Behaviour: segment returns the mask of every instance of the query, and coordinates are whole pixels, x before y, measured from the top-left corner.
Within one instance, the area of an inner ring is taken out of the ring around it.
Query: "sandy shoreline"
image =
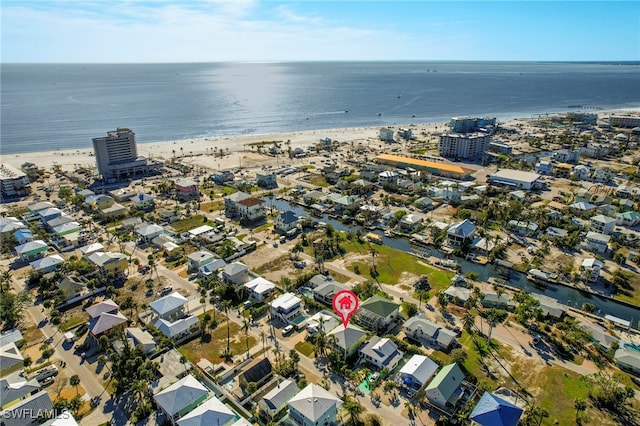
[[[273,133],[269,134],[247,135],[224,137],[138,143],[138,154],[150,158],[167,160],[175,157],[186,163],[197,164],[214,169],[226,169],[241,166],[250,166],[251,153],[257,149],[250,144],[266,141],[279,141],[283,150],[289,145],[291,149],[308,147],[319,143],[321,138],[330,138],[338,142],[380,144],[378,136],[381,126],[369,127],[343,128]],[[2,155],[1,162],[19,168],[24,162],[31,162],[42,168],[49,169],[56,165],[65,170],[71,170],[81,166],[91,168],[96,167],[92,146],[82,149],[77,149],[22,153]],[[428,123],[420,124],[387,126],[396,130],[402,127],[410,128],[418,139],[423,140],[432,138],[446,129],[449,123]],[[597,112],[600,118],[614,114],[640,112],[640,108],[626,108]],[[498,120],[508,127],[517,123],[521,125],[532,117]],[[224,157],[213,155],[224,151]],[[243,164],[245,153],[247,162]]]

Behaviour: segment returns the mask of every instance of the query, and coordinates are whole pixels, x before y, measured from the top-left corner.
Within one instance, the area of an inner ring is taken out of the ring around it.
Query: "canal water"
[[[597,315],[603,316],[608,314],[631,322],[633,328],[638,328],[640,317],[640,309],[625,305],[604,297],[580,291],[570,287],[550,284],[546,289],[537,287],[528,281],[523,273],[512,271],[507,284],[512,287],[519,288],[534,294],[542,294],[553,298],[566,305],[580,309],[584,303],[591,303],[596,307]],[[491,277],[499,277],[499,274],[491,264],[481,265],[453,256],[449,256],[435,248],[429,248],[429,256],[440,258],[450,258],[456,261],[461,267],[462,274],[469,272],[477,273],[480,281],[486,282]],[[300,217],[310,216],[308,212],[300,206],[275,197],[271,199],[265,198],[267,205],[282,212],[292,210]],[[403,238],[393,238],[385,236],[377,229],[375,233],[382,237],[383,244],[406,252],[416,254],[416,251],[409,241]],[[329,224],[338,231],[355,231],[359,229],[359,225],[346,225],[339,221],[332,219],[326,214],[316,220]]]

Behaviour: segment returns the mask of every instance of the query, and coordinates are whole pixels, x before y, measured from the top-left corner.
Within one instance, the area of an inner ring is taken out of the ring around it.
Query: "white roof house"
[[[19,363],[22,363],[24,359],[20,351],[14,342],[12,342],[0,347],[0,365],[2,365],[2,368],[5,369]]]
[[[150,241],[164,232],[164,228],[156,224],[148,224],[140,227],[136,230],[136,234],[140,236],[144,241]]]
[[[254,279],[244,284],[244,285],[250,292],[252,296],[259,301],[263,300],[265,295],[266,295],[275,289],[276,285],[272,282],[262,277],[258,277]]]
[[[615,351],[614,358],[616,363],[621,369],[633,372],[635,374],[640,374],[640,352],[625,350],[623,347]]]
[[[64,263],[65,259],[61,256],[57,254],[45,257],[32,262],[30,264],[35,271],[39,271],[48,272],[56,269],[58,265]]]
[[[192,315],[173,322],[160,318],[153,325],[160,330],[166,337],[174,338],[183,334],[191,331],[199,326],[199,321],[198,317]]]
[[[301,299],[293,293],[288,292],[280,296],[271,302],[270,305],[273,309],[277,309],[287,311],[293,308],[301,303]]]
[[[405,365],[400,370],[398,374],[398,379],[401,384],[415,390],[419,389],[426,384],[438,369],[438,365],[426,356],[420,355],[413,355]]]
[[[212,397],[181,418],[177,422],[179,426],[224,426],[236,421],[236,414],[217,398],[213,395]]]
[[[191,236],[195,237],[212,232],[213,230],[214,232],[214,228],[208,225],[202,225],[202,226],[189,230],[188,232]]]
[[[320,425],[336,423],[336,419],[337,407],[342,406],[342,401],[338,397],[315,384],[310,384],[289,400],[289,415],[295,419],[300,424],[316,424]]]
[[[129,319],[119,312],[113,313],[106,312],[101,314],[97,317],[90,320],[89,325],[89,329],[94,336],[97,336],[110,330],[119,325],[127,323]]]
[[[83,256],[89,256],[94,253],[98,252],[102,252],[104,250],[104,246],[100,243],[96,242],[82,247],[79,249]]]
[[[335,337],[335,345],[348,355],[349,357],[357,350],[360,345],[366,338],[367,332],[353,324],[349,323],[346,328],[341,324],[328,332],[327,334]]]

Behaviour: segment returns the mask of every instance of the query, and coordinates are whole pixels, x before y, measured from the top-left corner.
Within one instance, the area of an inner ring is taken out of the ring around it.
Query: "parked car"
[[[300,269],[304,269],[306,266],[306,261],[297,261],[295,262],[294,263],[294,267]]]
[[[58,373],[58,369],[56,366],[52,365],[42,369],[37,372],[36,373],[35,377],[39,382],[43,382],[47,379],[56,376]]]
[[[173,290],[172,286],[166,286],[162,288],[159,293],[161,297],[162,296],[165,296],[172,292]]]
[[[284,337],[285,336],[288,335],[292,333],[294,329],[293,325],[288,325],[283,329],[282,333]]]

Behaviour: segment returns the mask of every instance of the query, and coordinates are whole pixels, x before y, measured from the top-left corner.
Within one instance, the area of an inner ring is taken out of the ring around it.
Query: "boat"
[[[379,244],[381,245],[383,242],[382,237],[377,234],[371,232],[367,234],[366,233],[365,238],[366,240],[372,243]]]
[[[388,237],[392,237],[393,235],[393,231],[391,229],[387,229],[384,231],[384,235]]]
[[[544,287],[549,283],[557,283],[558,278],[557,274],[552,273],[543,271],[538,269],[530,269],[527,274],[527,279],[537,285]]]

